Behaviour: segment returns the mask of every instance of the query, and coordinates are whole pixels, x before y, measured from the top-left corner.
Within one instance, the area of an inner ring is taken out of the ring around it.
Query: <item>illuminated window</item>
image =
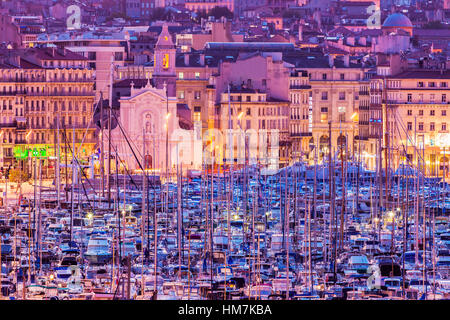
[[[184,73],[183,72],[179,72],[178,76],[179,74],[179,79],[184,79]]]
[[[169,67],[169,54],[164,54],[163,60],[162,64],[163,62],[163,67],[164,69],[168,69]]]

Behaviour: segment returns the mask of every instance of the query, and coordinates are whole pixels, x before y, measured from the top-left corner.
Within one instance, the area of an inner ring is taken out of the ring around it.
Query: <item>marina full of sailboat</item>
[[[64,147],[73,150],[71,159],[62,160],[58,151],[56,175],[53,184],[45,186],[42,179],[42,166],[38,157],[32,163],[34,178],[32,188],[15,199],[5,199],[0,214],[1,256],[1,295],[2,299],[33,300],[108,300],[121,299],[144,300],[322,300],[339,299],[440,300],[450,298],[450,229],[448,215],[450,208],[449,188],[443,176],[425,173],[419,147],[415,151],[417,162],[405,158],[394,172],[389,165],[389,147],[379,148],[376,171],[367,170],[360,154],[350,153],[343,144],[336,152],[319,155],[317,146],[312,145],[313,162],[295,158],[282,169],[268,170],[260,163],[250,164],[246,148],[243,165],[204,164],[202,170],[185,170],[181,164],[159,170],[146,169],[139,150],[129,146],[141,170],[133,172],[127,170],[110,138],[109,126],[101,125],[102,149],[100,174],[88,179],[85,168],[77,158],[75,143],[70,144],[70,129],[62,128]]]

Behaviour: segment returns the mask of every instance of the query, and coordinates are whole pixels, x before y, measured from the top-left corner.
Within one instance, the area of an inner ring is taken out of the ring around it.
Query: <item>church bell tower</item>
[[[153,81],[156,88],[161,89],[164,87],[164,83],[166,83],[169,97],[176,97],[176,70],[175,66],[176,58],[176,48],[172,40],[172,37],[168,30],[167,24],[164,24],[155,47],[154,62],[154,68]]]

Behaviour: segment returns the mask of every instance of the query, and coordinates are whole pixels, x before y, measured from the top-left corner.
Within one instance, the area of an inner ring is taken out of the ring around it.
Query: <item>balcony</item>
[[[73,128],[77,129],[81,129],[86,130],[86,129],[88,125],[76,124],[77,125],[70,124],[66,124],[65,126],[67,130],[69,129],[73,129]],[[49,129],[57,129],[57,125],[52,123],[53,124],[47,125],[48,130]],[[60,124],[59,127],[60,130],[62,130],[64,129],[64,125],[62,124]],[[95,130],[95,127],[90,126],[90,130]]]
[[[96,80],[92,79],[50,79],[52,80],[47,80],[44,82],[55,83],[87,83],[92,82],[92,83]]]
[[[306,90],[307,89],[311,89],[311,85],[290,85],[290,89],[302,89]]]
[[[399,105],[397,104],[402,104],[415,105],[413,104],[420,105],[449,105],[450,103],[450,101],[443,102],[441,101],[406,101],[392,100],[388,100],[388,104],[394,104]]]
[[[54,93],[44,92],[28,92],[24,94],[27,96],[37,96],[37,97],[41,96],[52,97],[71,96],[87,96],[91,97],[95,96],[95,93],[92,91],[88,91],[90,92],[63,92],[65,93],[58,92]]]
[[[0,128],[13,128],[17,127],[17,123],[18,122],[14,121],[11,123],[0,123]]]
[[[26,92],[18,90],[20,91],[2,91],[0,92],[0,96],[14,96],[19,94],[23,94]]]
[[[293,137],[305,137],[312,136],[312,133],[310,132],[302,132],[298,133],[291,133],[290,136]]]

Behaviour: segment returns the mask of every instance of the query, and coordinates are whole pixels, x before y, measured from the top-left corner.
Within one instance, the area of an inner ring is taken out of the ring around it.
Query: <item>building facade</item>
[[[377,127],[378,139],[382,135],[381,139],[383,147],[388,149],[388,160],[391,168],[395,170],[402,165],[419,165],[427,176],[443,176],[445,166],[446,175],[448,175],[450,136],[449,132],[450,118],[449,112],[450,82],[450,72],[446,70],[409,70],[385,77],[374,77],[371,81],[371,109],[378,107],[378,116],[376,120],[383,119]],[[383,152],[382,156],[384,160],[387,154]]]
[[[0,79],[1,110],[0,117],[2,125],[2,137],[0,166],[13,166],[27,169],[35,152],[42,152],[43,158],[43,176],[54,174],[55,160],[57,153],[57,129],[59,128],[60,140],[60,154],[62,159],[66,158],[71,161],[73,153],[71,146],[75,142],[76,154],[81,162],[88,162],[88,158],[95,150],[96,141],[95,128],[92,121],[95,94],[93,89],[94,85],[93,70],[88,68],[87,61],[84,57],[70,51],[45,48],[34,48],[20,51],[17,55],[4,60],[0,68],[1,80]]]

